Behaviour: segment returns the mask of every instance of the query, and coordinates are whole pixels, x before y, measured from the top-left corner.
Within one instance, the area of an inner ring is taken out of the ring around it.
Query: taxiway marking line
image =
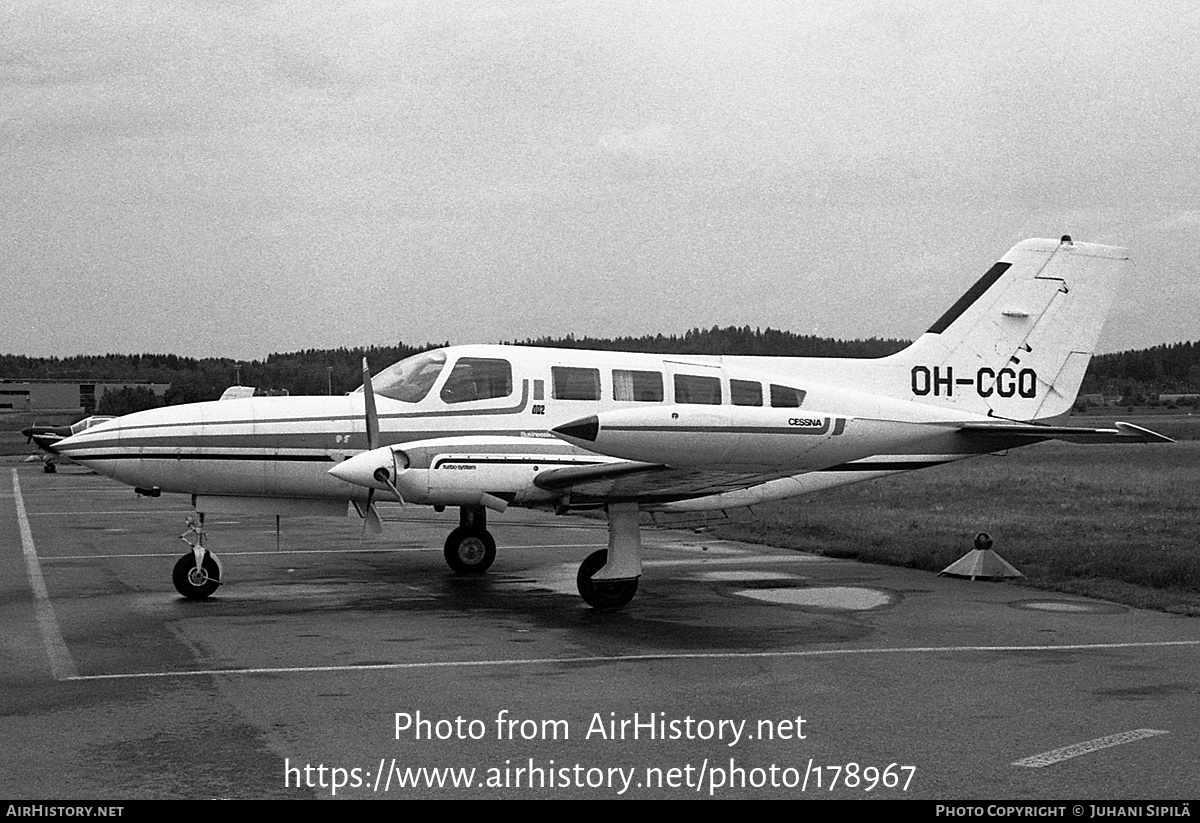
[[[730,565],[787,563],[828,561],[832,558],[812,555],[781,555],[775,556],[748,555],[735,557],[719,556],[702,556],[686,559],[664,559],[643,561],[643,567],[665,567],[691,565]],[[343,555],[360,554],[415,553],[442,552],[442,549],[431,547],[376,549],[356,549],[232,551],[219,552],[221,556],[271,556],[333,554]],[[41,558],[42,562],[178,557],[179,552],[168,552],[49,556]],[[607,543],[524,545],[512,548],[527,549],[569,549],[604,548]]]
[[[337,554],[341,555],[358,554],[442,552],[442,549],[423,547],[418,548],[367,549],[297,550],[278,551],[274,550],[254,551],[220,551],[219,556],[278,556],[324,554]],[[138,553],[55,556],[42,557],[44,562],[65,561],[82,561],[106,559],[144,559],[170,557],[179,557],[180,551],[166,553]]]
[[[403,553],[441,553],[444,549],[432,547],[423,546],[410,548],[370,549],[281,550],[243,551],[220,551],[219,556],[276,556],[330,554],[345,555],[358,554]],[[42,558],[42,562],[65,561],[82,561],[104,559],[128,559],[170,557],[179,557],[179,552],[165,553],[139,553],[49,556]],[[562,545],[564,544],[520,546],[515,548],[525,549],[568,548],[590,548],[605,547],[607,543],[581,544]]]
[[[163,515],[180,516],[191,512],[191,509],[166,510],[118,510],[96,511],[82,511],[77,509],[69,511],[48,511],[35,513],[32,517],[62,517],[69,516],[73,517],[82,515],[93,516],[138,515]]]
[[[78,677],[76,666],[61,634],[42,573],[20,487],[17,470],[13,468],[12,475],[15,507],[27,570],[35,597],[35,609],[39,628],[49,659],[53,676],[57,680],[70,680]]]
[[[179,517],[195,511],[189,507],[182,508],[85,511],[77,510],[35,512],[31,517],[73,517],[82,515],[93,516],[124,516],[131,515]],[[600,531],[608,529],[604,522],[596,523],[585,521],[567,523],[506,522],[491,524],[491,528],[497,531],[526,528],[551,529],[563,529],[587,531]],[[382,522],[399,524],[452,525],[451,519],[387,517],[380,516]],[[238,518],[231,520],[221,520],[225,523],[241,523],[245,520],[264,519],[270,515],[241,514],[222,512],[215,512],[210,515],[216,518]],[[338,520],[338,517],[323,517],[316,514],[314,517],[329,521]],[[293,521],[298,517],[285,517],[285,522]]]
[[[1163,730],[1139,729],[1102,737],[1034,755],[1014,761],[1011,765],[1035,768],[1039,768],[1079,756],[1119,745],[1169,733]]]
[[[141,672],[118,674],[77,675],[69,680],[84,681],[235,675],[259,675],[389,671],[452,668],[475,668],[513,666],[641,662],[685,660],[731,660],[844,656],[883,654],[906,654],[1023,651],[1073,651],[1200,646],[1200,640],[1185,640],[1071,645],[907,647],[897,648],[836,649],[770,652],[711,652],[643,654],[549,658],[535,658],[338,665],[194,670],[190,671]]]

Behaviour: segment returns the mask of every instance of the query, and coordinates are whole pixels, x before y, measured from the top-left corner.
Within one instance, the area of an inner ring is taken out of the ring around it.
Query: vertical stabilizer
[[[891,373],[906,372],[909,384],[901,390],[907,399],[1015,420],[1047,419],[1067,412],[1074,402],[1120,280],[1131,265],[1126,249],[1086,243],[1074,243],[1066,236],[1061,240],[1029,239],[1014,246],[910,347],[885,359]]]

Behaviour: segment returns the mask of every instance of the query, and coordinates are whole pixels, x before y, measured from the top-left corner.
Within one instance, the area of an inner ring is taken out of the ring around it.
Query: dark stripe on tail
[[[981,296],[1013,265],[1007,262],[997,262],[944,314],[929,328],[927,333],[939,334],[947,328]]]

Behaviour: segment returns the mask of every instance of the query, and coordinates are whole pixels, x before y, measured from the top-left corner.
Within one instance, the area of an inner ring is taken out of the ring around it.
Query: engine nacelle
[[[404,463],[404,453],[397,453],[393,482],[406,501],[420,504],[457,506],[484,505],[498,509],[497,501],[527,503],[553,499],[552,495],[537,488],[532,481],[544,469],[562,465],[561,459],[549,464],[545,455],[530,454],[496,455],[461,453],[445,453],[432,456],[428,468],[401,468]]]
[[[534,504],[553,501],[557,494],[536,487],[534,480],[541,472],[570,466],[594,464],[612,460],[582,449],[564,451],[562,443],[554,439],[473,436],[416,442],[402,446],[387,446],[357,455],[330,470],[330,474],[353,484],[387,492],[389,482],[406,502],[427,505],[464,506],[481,505],[501,510],[509,503]]]

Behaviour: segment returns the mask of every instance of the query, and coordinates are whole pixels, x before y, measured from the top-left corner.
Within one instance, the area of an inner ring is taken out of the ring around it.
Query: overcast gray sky
[[[1138,2],[800,2],[253,2],[50,0],[0,3],[0,351],[36,355],[148,351],[258,359],[273,351],[395,342],[493,342],[537,335],[636,335],[736,323],[841,337],[918,335],[1007,249],[1024,237],[1061,235],[1131,247],[1137,266],[1100,342],[1103,352],[1200,338],[1200,6],[1193,0]]]

